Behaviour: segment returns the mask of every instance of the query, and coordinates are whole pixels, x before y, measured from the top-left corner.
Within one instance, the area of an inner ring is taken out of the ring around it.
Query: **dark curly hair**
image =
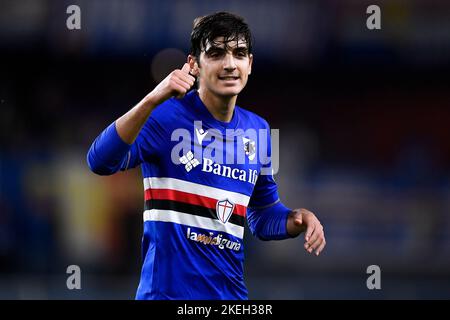
[[[252,53],[252,36],[248,25],[242,17],[228,12],[219,12],[209,15],[196,18],[194,21],[193,29],[191,33],[191,45],[190,54],[196,57],[197,61],[199,62],[200,53],[204,50],[208,42],[213,43],[217,37],[224,37],[224,41],[226,44],[233,41],[239,41],[243,39],[246,42],[249,54]]]

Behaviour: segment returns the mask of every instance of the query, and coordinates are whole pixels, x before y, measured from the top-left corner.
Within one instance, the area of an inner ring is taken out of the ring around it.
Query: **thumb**
[[[187,74],[189,74],[190,70],[190,65],[187,63],[185,63],[182,68],[181,71],[182,71]]]
[[[302,216],[301,214],[297,214],[294,218],[294,224],[297,226],[301,226],[303,222]]]

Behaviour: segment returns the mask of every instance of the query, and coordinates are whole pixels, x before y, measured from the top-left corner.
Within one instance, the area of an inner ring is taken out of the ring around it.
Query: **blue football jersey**
[[[227,123],[216,120],[201,101],[197,91],[193,90],[181,99],[172,98],[159,105],[151,114],[121,165],[121,171],[141,164],[143,176],[145,205],[143,214],[144,226],[142,245],[143,263],[140,281],[136,295],[136,299],[248,299],[243,274],[244,250],[243,246],[244,224],[248,207],[266,207],[278,201],[277,187],[270,172],[270,129],[266,121],[253,113],[236,106],[231,121]]]

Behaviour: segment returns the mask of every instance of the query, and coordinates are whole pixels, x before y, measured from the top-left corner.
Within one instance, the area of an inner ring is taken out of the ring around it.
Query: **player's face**
[[[224,43],[222,37],[217,39],[212,43],[208,42],[204,51],[201,52],[200,59],[200,63],[198,66],[198,72],[199,86],[200,90],[207,90],[218,96],[229,97],[238,95],[246,85],[251,69],[253,57],[248,52],[247,44],[243,40]]]

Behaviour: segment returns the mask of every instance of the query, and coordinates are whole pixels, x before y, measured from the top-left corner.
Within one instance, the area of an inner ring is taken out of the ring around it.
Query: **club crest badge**
[[[218,219],[223,223],[226,224],[230,218],[234,210],[235,204],[231,202],[227,199],[223,200],[221,200],[217,202],[216,207],[216,211]]]
[[[244,149],[246,156],[250,159],[248,160],[252,160],[255,158],[256,152],[256,145],[255,141],[251,140],[247,138],[243,137],[243,141]]]

